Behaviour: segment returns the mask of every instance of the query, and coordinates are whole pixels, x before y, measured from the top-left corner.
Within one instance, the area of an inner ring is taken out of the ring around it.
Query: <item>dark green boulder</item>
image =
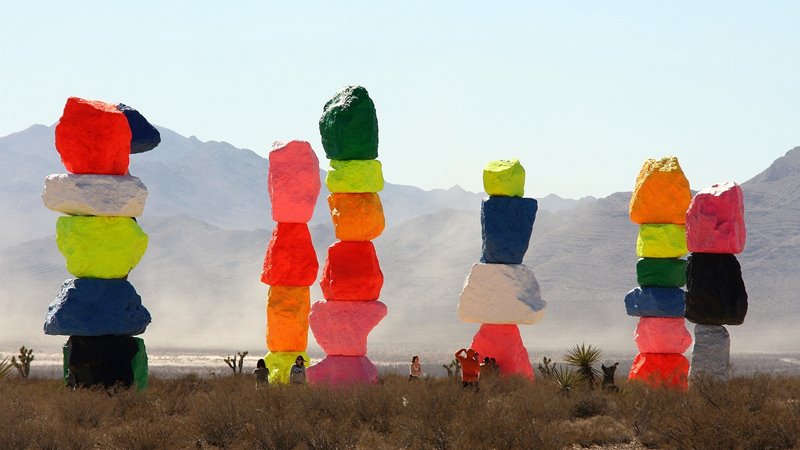
[[[134,338],[136,342],[138,350],[131,362],[131,366],[133,373],[133,381],[136,388],[141,391],[147,388],[148,384],[148,359],[144,342],[142,338]]]
[[[366,89],[360,86],[347,86],[341,90],[330,100],[326,103],[319,124],[322,142],[327,158],[333,160],[370,160],[378,157],[378,124],[375,107]]]
[[[641,286],[666,287],[683,287],[686,283],[686,270],[687,264],[686,260],[674,258],[642,258],[638,260],[636,267],[638,284]]]

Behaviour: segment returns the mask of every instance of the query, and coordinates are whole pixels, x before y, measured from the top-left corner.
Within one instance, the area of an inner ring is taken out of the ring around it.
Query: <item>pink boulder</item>
[[[688,389],[688,374],[690,365],[688,359],[681,354],[659,353],[639,353],[634,360],[629,375],[629,380],[634,381],[640,381],[648,384],[654,387],[662,387],[685,391]]]
[[[316,279],[319,266],[312,242],[308,227],[305,223],[278,223],[273,232],[266,254],[261,279],[263,283],[273,286],[311,286]]]
[[[511,324],[482,324],[472,341],[471,348],[479,353],[479,358],[482,362],[484,357],[495,358],[501,375],[517,375],[533,380],[534,375],[527,351],[522,342],[518,326]]]
[[[367,337],[369,333],[387,314],[387,307],[382,302],[376,301],[365,302],[359,301],[318,301],[313,304],[308,320],[312,331],[317,342],[326,354],[330,355],[351,356],[364,356],[367,352]]]
[[[715,184],[697,193],[692,200],[686,215],[687,248],[692,252],[734,254],[742,253],[746,239],[746,231],[744,219],[744,209],[743,194],[740,186],[733,182],[728,182],[720,184]]]
[[[378,380],[378,374],[377,369],[367,357],[363,356],[327,356],[320,361],[307,369],[307,375],[309,383],[314,384],[340,385],[361,384],[377,384]]]
[[[274,221],[288,223],[308,223],[312,217],[321,186],[319,160],[308,142],[295,140],[288,143],[275,143],[273,149],[269,154],[268,190],[272,205],[272,217]]]
[[[384,279],[373,244],[369,241],[340,241],[331,245],[328,249],[328,256],[324,266],[320,284],[323,295],[326,300],[360,301],[371,301],[379,298]]]
[[[692,342],[692,337],[685,325],[685,321],[683,317],[641,317],[634,333],[634,337],[640,353],[673,353],[678,354],[683,353],[688,349]]]
[[[67,170],[75,174],[92,174],[125,175],[128,170],[132,133],[126,116],[113,104],[70,97],[67,101],[62,116],[55,129],[55,145]]]

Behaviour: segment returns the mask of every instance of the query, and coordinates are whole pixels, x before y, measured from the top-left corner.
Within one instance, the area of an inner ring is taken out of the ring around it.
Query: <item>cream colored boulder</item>
[[[148,193],[146,188],[139,178],[127,175],[64,174],[53,174],[46,177],[44,190],[42,196],[44,204],[48,209],[70,215],[83,216],[102,216],[137,217],[142,215]]]
[[[480,264],[473,265],[462,290],[458,307],[458,318],[464,322],[495,324],[534,324],[543,318],[546,303],[542,300],[538,283],[532,271],[523,264]]]

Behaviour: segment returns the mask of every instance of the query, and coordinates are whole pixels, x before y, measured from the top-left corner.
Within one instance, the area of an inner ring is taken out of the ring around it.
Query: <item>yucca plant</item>
[[[559,388],[563,394],[569,396],[571,390],[581,379],[580,375],[570,368],[566,367],[559,367],[552,365],[550,373],[550,378]]]
[[[8,359],[8,356],[0,358],[0,380],[5,378],[10,375],[11,372],[14,367]]]
[[[564,359],[567,364],[576,367],[576,372],[580,379],[588,383],[590,388],[594,389],[595,385],[599,383],[601,379],[601,372],[592,366],[600,361],[602,354],[601,350],[590,345],[587,346],[583,343],[572,348],[564,355]]]

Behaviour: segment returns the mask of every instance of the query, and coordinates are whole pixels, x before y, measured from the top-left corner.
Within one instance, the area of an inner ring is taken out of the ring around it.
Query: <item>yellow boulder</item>
[[[384,186],[384,181],[381,162],[373,159],[374,160],[330,160],[330,167],[326,176],[325,183],[329,191],[333,193],[359,193],[378,192],[382,190]]]
[[[308,337],[308,317],[310,309],[310,292],[309,287],[281,286],[273,286],[269,288],[267,307],[267,347],[271,352],[302,351],[306,349]]]
[[[298,355],[302,355],[305,361],[304,365],[307,369],[310,364],[310,360],[306,352],[274,352],[270,351],[264,358],[266,367],[269,371],[268,380],[270,384],[288,384],[289,380],[291,367],[295,362]]]
[[[56,226],[56,239],[58,248],[65,257],[67,270],[76,278],[94,278],[111,279],[124,278],[138,263],[147,248],[148,238],[136,221],[128,217],[70,216],[63,216],[58,218]]]
[[[678,258],[688,253],[685,229],[685,225],[667,224],[642,224],[640,228],[637,240],[637,256],[640,258]]]
[[[637,178],[630,202],[629,211],[630,219],[634,222],[640,224],[685,224],[686,220],[685,216],[692,198],[689,183],[682,170],[676,157],[669,156],[659,160],[649,159],[643,165]]]
[[[483,178],[484,188],[487,194],[491,196],[499,196],[520,197],[524,196],[525,170],[518,160],[498,160],[489,162],[483,172]]]

